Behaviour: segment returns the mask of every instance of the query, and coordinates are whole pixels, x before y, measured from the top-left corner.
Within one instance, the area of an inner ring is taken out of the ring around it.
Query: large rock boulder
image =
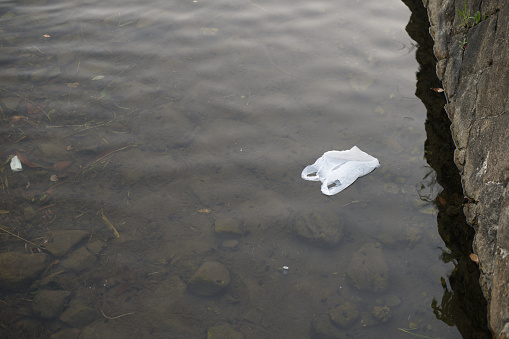
[[[388,267],[380,244],[376,243],[369,243],[365,245],[353,255],[351,262],[347,269],[347,276],[351,284],[359,289],[364,291],[381,292],[386,291],[388,287],[388,280],[389,276]]]
[[[14,252],[0,253],[0,288],[17,291],[22,290],[30,286],[46,268],[46,264],[48,260],[48,256],[43,253],[29,254],[25,254]]]
[[[343,236],[343,220],[335,213],[323,211],[321,212],[314,212],[298,216],[295,220],[294,226],[294,232],[300,237],[318,246],[333,247],[338,245]]]
[[[230,284],[230,274],[227,268],[222,264],[218,262],[205,262],[192,276],[188,283],[187,287],[190,292],[196,295],[203,296],[212,296],[224,290]]]

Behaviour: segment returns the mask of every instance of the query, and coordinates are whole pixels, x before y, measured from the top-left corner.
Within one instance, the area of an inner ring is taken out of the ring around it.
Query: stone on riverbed
[[[352,325],[359,317],[359,311],[357,307],[353,304],[349,302],[345,302],[344,304],[338,306],[330,311],[329,312],[330,317],[333,322],[343,328],[346,329]]]
[[[190,292],[196,295],[203,296],[212,296],[224,290],[230,284],[230,274],[227,268],[222,264],[218,262],[205,262],[193,275],[189,281],[187,287]]]
[[[0,253],[0,288],[17,291],[22,290],[30,286],[39,276],[45,270],[48,257],[46,254],[42,253],[30,254],[25,254],[14,252]]]
[[[311,338],[316,338],[339,339],[346,339],[347,335],[341,330],[337,327],[332,324],[328,315],[326,314],[320,314],[318,315],[314,315],[311,321]]]
[[[244,232],[242,230],[240,226],[240,221],[232,218],[223,218],[215,221],[214,229],[216,234],[219,235],[242,236]]]
[[[84,247],[83,247],[73,252],[64,259],[61,264],[67,270],[82,271],[91,269],[95,264],[97,260],[97,256],[91,253]]]
[[[59,319],[63,322],[67,324],[72,327],[80,328],[88,324],[97,318],[98,314],[94,309],[86,305],[80,299],[75,299],[71,301],[70,305],[61,315]]]
[[[63,311],[66,300],[72,293],[68,291],[55,291],[43,290],[38,293],[35,297],[32,306],[33,313],[37,316],[46,319],[54,319],[58,317]]]
[[[351,262],[347,269],[347,276],[351,284],[359,289],[365,291],[382,292],[388,289],[388,267],[380,244],[376,243],[369,243],[365,245],[353,255]]]
[[[243,339],[244,335],[241,333],[235,330],[232,326],[225,324],[224,325],[216,326],[209,328],[207,332],[207,339]]]
[[[300,237],[318,246],[333,247],[339,244],[343,236],[343,221],[337,214],[323,211],[321,212],[314,212],[304,215],[302,215],[296,218],[294,226],[294,232]]]
[[[57,257],[61,257],[67,253],[79,243],[85,239],[89,234],[88,232],[80,230],[65,230],[61,231],[54,231],[47,239],[48,243],[44,246],[50,253]]]

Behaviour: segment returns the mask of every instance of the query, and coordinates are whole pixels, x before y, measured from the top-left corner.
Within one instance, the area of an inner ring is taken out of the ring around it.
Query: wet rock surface
[[[387,264],[380,244],[376,243],[370,243],[365,245],[354,254],[347,270],[347,275],[351,284],[360,290],[375,292],[382,292],[388,289],[388,279],[389,273]]]
[[[30,254],[24,254],[16,252],[9,252],[0,254],[0,288],[17,291],[22,290],[30,286],[40,275],[46,269],[46,265],[48,261],[48,256],[42,253]]]
[[[230,274],[226,266],[218,262],[205,262],[193,275],[189,281],[187,287],[190,292],[196,295],[203,296],[212,296],[224,290],[230,283]]]
[[[506,154],[509,144],[509,138],[506,137],[509,124],[509,61],[509,1],[456,1],[452,0],[436,1],[426,0],[431,26],[431,30],[435,43],[434,49],[438,60],[437,73],[443,82],[448,101],[446,109],[452,122],[452,132],[457,149],[455,154],[457,163],[462,173],[464,193],[476,202],[466,205],[467,218],[476,230],[474,245],[482,268],[481,281],[485,295],[489,303],[489,322],[496,338],[509,336],[509,288],[507,284],[509,277],[509,230],[509,193],[507,189],[507,183],[509,179],[509,158]],[[457,10],[464,11],[465,6],[473,14],[479,11],[482,19],[476,25],[471,19],[468,28],[461,24]],[[457,43],[464,40],[465,44]]]

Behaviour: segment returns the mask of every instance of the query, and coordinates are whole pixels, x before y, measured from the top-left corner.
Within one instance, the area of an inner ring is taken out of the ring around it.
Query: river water
[[[322,335],[359,338],[461,338],[458,328],[439,317],[436,305],[442,303],[455,260],[444,260],[449,252],[437,229],[436,194],[442,190],[424,156],[426,108],[416,95],[416,44],[405,31],[411,12],[400,0],[289,1],[243,0],[124,1],[106,0],[61,1],[25,0],[0,4],[1,51],[2,162],[17,151],[23,159],[23,172],[13,172],[6,166],[2,174],[3,200],[1,225],[44,249],[44,239],[61,230],[86,230],[90,236],[78,248],[101,243],[91,264],[59,266],[68,257],[52,258],[52,266],[42,274],[50,279],[32,288],[31,298],[44,288],[71,291],[64,309],[78,302],[96,312],[82,323],[54,318],[44,322],[32,316],[26,302],[8,306],[46,335],[78,327],[82,337],[203,338],[218,325],[247,338],[306,338]],[[328,150],[345,150],[355,146],[379,159],[382,166],[331,198],[320,193],[320,183],[301,180],[300,171]],[[223,292],[210,297],[197,296],[185,286],[199,266],[208,261],[219,262],[227,268],[232,280]],[[318,222],[334,219],[334,227],[319,225],[326,241],[316,239],[298,227],[306,217]],[[360,269],[381,272],[369,287],[359,289],[352,272]],[[2,250],[32,252],[27,243],[3,233]],[[354,320],[342,327],[329,318],[340,306]]]

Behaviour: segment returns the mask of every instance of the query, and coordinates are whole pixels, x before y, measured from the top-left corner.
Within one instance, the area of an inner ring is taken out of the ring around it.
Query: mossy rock
[[[338,245],[343,236],[343,220],[337,214],[324,211],[322,212],[314,212],[307,214],[298,216],[295,220],[294,227],[294,231],[296,235],[315,245],[323,247],[333,247]]]
[[[214,230],[217,235],[230,236],[242,236],[244,233],[241,227],[241,222],[238,220],[231,218],[223,218],[215,221]]]
[[[311,338],[316,339],[346,339],[347,335],[340,329],[332,324],[328,315],[326,314],[319,314],[313,316],[311,320]]]
[[[355,252],[347,269],[347,276],[351,284],[360,290],[375,292],[383,292],[387,290],[389,283],[389,272],[387,263],[380,244],[376,243],[368,243],[356,252]]]
[[[209,328],[207,332],[207,339],[244,339],[244,335],[233,328],[229,325],[225,324],[224,325],[216,326]]]
[[[345,302],[345,303],[329,311],[329,314],[332,321],[334,323],[345,329],[351,326],[358,318],[360,313],[356,305],[349,302]]]

